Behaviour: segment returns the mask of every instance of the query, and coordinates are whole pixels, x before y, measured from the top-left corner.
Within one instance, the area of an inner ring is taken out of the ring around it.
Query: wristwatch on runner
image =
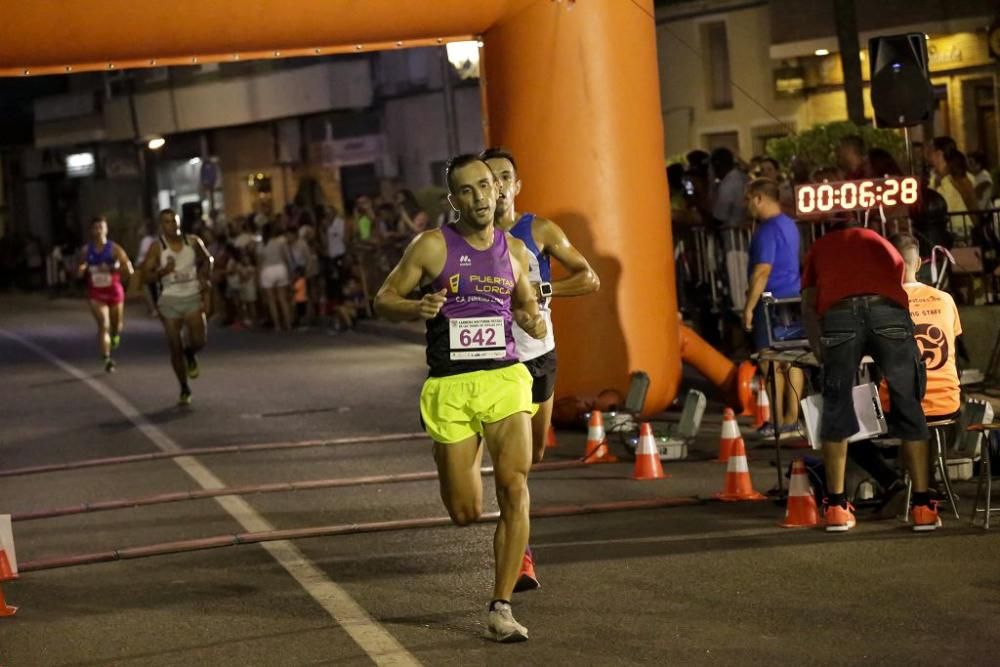
[[[539,285],[539,292],[542,298],[548,298],[552,297],[553,291],[552,284],[549,282],[540,282]]]

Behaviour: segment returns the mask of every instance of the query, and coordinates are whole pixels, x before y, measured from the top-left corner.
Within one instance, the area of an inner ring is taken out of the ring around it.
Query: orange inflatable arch
[[[559,300],[554,310],[561,362],[557,394],[593,395],[607,387],[625,391],[630,371],[645,370],[652,379],[645,410],[662,410],[678,393],[681,365],[662,127],[653,0],[210,0],[137,1],[133,0],[47,0],[43,2],[5,2],[0,5],[0,75],[17,76],[394,49],[478,38],[484,42],[481,61],[485,137],[488,145],[505,145],[516,154],[524,187],[518,208],[539,212],[559,222],[599,273],[603,287],[597,296]]]

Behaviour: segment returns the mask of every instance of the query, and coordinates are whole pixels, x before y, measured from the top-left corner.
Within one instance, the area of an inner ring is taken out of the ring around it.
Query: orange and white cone
[[[594,410],[591,414],[588,429],[588,436],[584,458],[584,462],[588,464],[595,463],[616,462],[617,458],[610,454],[604,429],[602,413],[598,410]]]
[[[729,502],[755,500],[763,500],[767,498],[753,489],[746,456],[744,443],[740,437],[736,442],[729,458],[724,489],[721,493],[714,494],[716,499]]]
[[[768,395],[762,386],[757,394],[756,412],[753,427],[757,429],[761,428],[764,424],[771,421],[771,410]]]
[[[546,440],[545,448],[549,449],[557,447],[557,442],[554,427],[550,425],[547,433]]]
[[[735,445],[736,440],[741,440],[741,436],[738,424],[733,410],[727,407],[723,412],[723,418],[719,452],[717,462],[723,463],[727,463]]]
[[[650,480],[661,479],[665,477],[652,429],[650,423],[642,423],[641,425],[632,478],[638,480]]]
[[[779,525],[786,528],[801,527],[812,527],[818,525],[818,510],[814,495],[809,481],[804,462],[800,458],[793,461],[785,518]]]
[[[10,562],[5,550],[0,547],[0,582],[10,581],[17,578],[11,567]],[[16,613],[18,608],[13,606],[7,605],[3,594],[2,585],[0,585],[0,617],[7,617],[12,616]]]

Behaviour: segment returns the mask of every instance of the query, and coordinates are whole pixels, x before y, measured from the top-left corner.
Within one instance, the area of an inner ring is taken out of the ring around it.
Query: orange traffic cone
[[[745,446],[741,437],[735,441],[733,449],[729,457],[724,490],[713,497],[726,501],[763,500],[767,498],[753,489],[745,452]]]
[[[608,447],[604,429],[602,413],[598,410],[594,410],[591,414],[588,429],[588,436],[584,458],[584,462],[589,463],[616,462],[617,458],[610,454]]]
[[[17,578],[17,575],[13,573],[6,551],[0,548],[0,582],[13,580]],[[2,586],[0,586],[0,617],[5,617],[12,616],[17,612],[17,607],[7,605],[3,593]]]
[[[556,437],[554,427],[550,425],[547,434],[545,447],[546,449],[555,448],[557,445]]]
[[[723,463],[727,463],[733,450],[736,440],[741,439],[739,427],[733,409],[726,407],[723,412],[722,432],[721,433],[719,454],[717,462]]]
[[[785,518],[779,525],[786,528],[799,527],[812,527],[818,525],[818,510],[812,489],[808,479],[804,463],[800,457],[793,462]]]
[[[665,477],[652,429],[650,423],[642,423],[641,425],[632,478],[638,480],[650,480],[661,479]]]
[[[766,391],[761,387],[757,394],[756,412],[753,427],[757,429],[761,428],[764,424],[771,421],[771,413],[769,399]]]

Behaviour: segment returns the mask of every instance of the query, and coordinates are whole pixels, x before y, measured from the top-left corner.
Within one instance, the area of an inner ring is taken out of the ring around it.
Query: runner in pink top
[[[95,217],[90,224],[91,240],[82,250],[83,260],[78,267],[79,275],[86,276],[89,305],[98,326],[98,342],[106,372],[114,372],[115,364],[110,353],[119,346],[123,325],[125,286],[134,271],[126,252],[119,245],[108,239],[108,226],[105,217]],[[125,277],[123,285],[122,273]]]

